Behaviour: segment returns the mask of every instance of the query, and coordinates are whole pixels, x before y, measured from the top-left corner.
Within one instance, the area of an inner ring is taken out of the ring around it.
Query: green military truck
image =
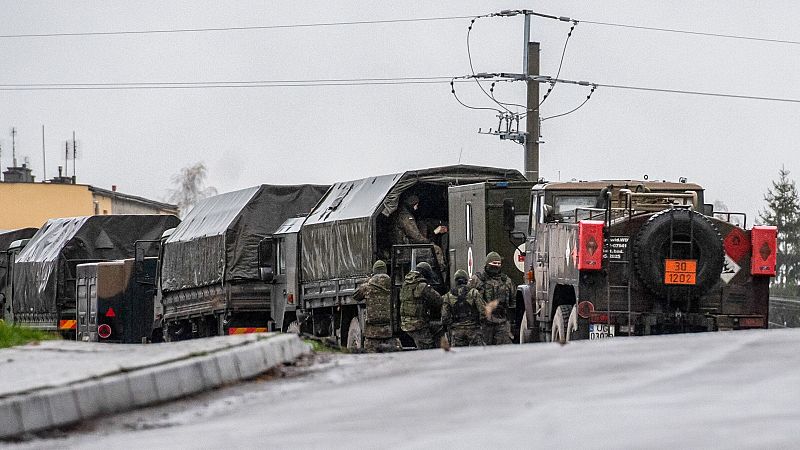
[[[449,287],[449,277],[455,270],[452,265],[461,255],[460,250],[449,252],[453,232],[436,235],[429,233],[431,243],[400,243],[392,238],[397,235],[395,219],[404,199],[413,194],[420,199],[419,209],[414,213],[420,228],[431,230],[449,223],[451,210],[451,195],[460,195],[451,190],[456,186],[485,182],[502,190],[508,189],[502,183],[524,181],[524,177],[516,170],[460,165],[403,172],[337,183],[332,186],[306,218],[286,222],[281,231],[262,241],[260,262],[262,278],[273,285],[273,298],[285,303],[271,308],[276,313],[282,309],[285,315],[272,318],[286,330],[300,330],[321,337],[328,337],[351,348],[361,348],[364,319],[364,304],[352,298],[355,290],[370,274],[373,262],[378,259],[386,260],[392,283],[392,327],[398,337],[405,338],[399,327],[399,290],[405,276],[418,262],[427,261],[434,267],[435,277],[432,284],[442,293]],[[474,202],[474,207],[485,208],[489,216],[499,224],[503,219],[503,209],[494,207],[495,201],[493,196],[488,204]],[[438,264],[435,245],[445,251],[445,266]],[[507,246],[500,250],[506,252],[505,258],[510,261],[515,247]],[[459,235],[463,232],[459,219],[454,224]],[[474,223],[475,231],[482,227],[483,223]],[[475,259],[482,264],[484,253]],[[506,214],[514,215],[510,208]],[[527,198],[522,204],[527,207]]]
[[[517,304],[525,306],[519,334],[522,342],[551,341],[564,342],[575,339],[601,339],[624,336],[739,329],[766,328],[768,323],[770,277],[775,275],[777,235],[776,227],[756,226],[746,229],[746,215],[735,213],[714,213],[712,205],[704,204],[704,188],[692,182],[628,181],[567,182],[539,183],[532,189],[528,236],[525,260],[526,281],[517,290]]]
[[[283,322],[275,323],[272,317],[271,287],[264,283],[259,265],[259,243],[277,230],[286,219],[307,214],[327,190],[329,186],[315,185],[270,185],[266,184],[222,194],[200,201],[164,241],[161,253],[158,287],[158,296],[163,307],[163,327],[166,340],[179,340],[216,335],[261,332],[281,328]]]

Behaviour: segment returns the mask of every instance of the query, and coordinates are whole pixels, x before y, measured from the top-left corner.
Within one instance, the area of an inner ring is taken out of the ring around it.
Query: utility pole
[[[539,170],[539,140],[540,132],[539,127],[540,123],[539,106],[539,81],[532,79],[539,75],[540,67],[540,43],[536,42],[526,42],[526,65],[525,69],[527,89],[527,103],[526,132],[524,162],[525,177],[530,181],[538,181],[540,177]],[[530,16],[526,16],[526,22]]]

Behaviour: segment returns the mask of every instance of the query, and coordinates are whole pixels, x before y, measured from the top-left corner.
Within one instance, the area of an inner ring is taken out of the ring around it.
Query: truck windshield
[[[575,220],[576,210],[578,208],[593,208],[596,206],[597,196],[591,195],[583,195],[581,196],[556,196],[554,199],[554,209],[553,213],[556,219],[562,222],[571,222]],[[579,211],[579,215],[578,219],[584,219],[589,217],[589,211]]]

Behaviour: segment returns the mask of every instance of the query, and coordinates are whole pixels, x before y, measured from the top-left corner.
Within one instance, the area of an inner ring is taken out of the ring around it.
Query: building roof
[[[178,207],[177,205],[157,201],[138,196],[127,194],[117,191],[109,190],[89,185],[85,185],[90,190],[88,191],[109,197],[113,197],[127,201],[144,204],[150,206],[154,206],[163,209],[177,211]]]

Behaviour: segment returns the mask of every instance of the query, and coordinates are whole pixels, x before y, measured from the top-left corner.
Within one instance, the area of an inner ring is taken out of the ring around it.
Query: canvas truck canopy
[[[200,287],[228,281],[259,280],[258,257],[258,244],[264,237],[275,232],[287,218],[308,214],[327,190],[329,186],[315,185],[263,185],[218,195],[199,202],[164,243],[161,278],[163,291],[172,291]]]
[[[177,226],[179,221],[177,217],[169,215],[99,215],[81,217],[50,219],[32,238],[16,258],[13,274],[15,290],[14,308],[16,312],[36,313],[52,312],[58,298],[71,298],[75,295],[65,287],[66,278],[75,276],[70,272],[78,263],[122,259],[134,257],[135,240],[157,240],[164,230]]]
[[[376,219],[380,216],[387,218],[396,211],[403,193],[419,184],[436,185],[443,187],[445,194],[447,186],[489,181],[524,181],[522,174],[517,170],[461,165],[411,171],[336,183],[308,216],[301,229],[302,245],[302,268],[304,281],[311,281],[365,275],[371,271],[377,239]]]

